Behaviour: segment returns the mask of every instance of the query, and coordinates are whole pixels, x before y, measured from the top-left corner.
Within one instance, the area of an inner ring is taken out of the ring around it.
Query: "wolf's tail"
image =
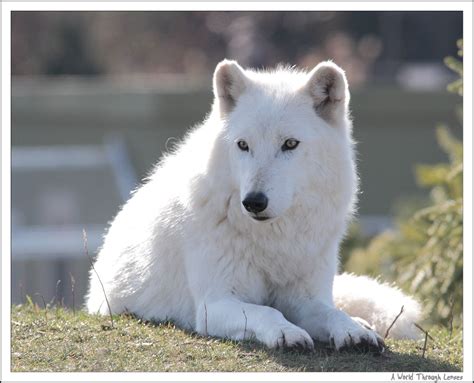
[[[421,314],[421,305],[413,298],[406,295],[399,289],[386,283],[382,283],[374,279],[364,276],[359,276],[345,273],[337,276],[334,281],[334,300],[337,307],[354,317],[359,317],[365,320],[383,337],[387,330],[400,312],[403,305],[403,312],[395,322],[389,332],[389,337],[397,339],[416,339],[420,337],[421,333],[414,324],[420,320]]]

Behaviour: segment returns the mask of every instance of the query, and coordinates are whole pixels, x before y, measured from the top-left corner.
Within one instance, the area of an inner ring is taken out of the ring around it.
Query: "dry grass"
[[[448,329],[430,329],[430,335],[435,339],[428,342],[424,359],[422,355],[424,339],[416,342],[386,340],[389,350],[380,356],[350,352],[335,352],[320,344],[314,353],[301,353],[293,351],[270,351],[254,342],[236,342],[205,337],[188,333],[176,328],[171,323],[161,324],[144,323],[128,315],[114,316],[114,328],[109,327],[110,318],[90,315],[80,310],[72,311],[54,307],[46,310],[33,304],[12,307],[12,371],[59,371],[63,372],[86,371],[263,371],[271,372],[290,371],[361,371],[365,372],[380,371],[462,371],[462,332],[455,330],[451,337]]]

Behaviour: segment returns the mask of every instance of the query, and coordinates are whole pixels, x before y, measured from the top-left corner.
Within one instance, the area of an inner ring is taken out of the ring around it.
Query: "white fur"
[[[236,62],[226,60],[218,65],[214,78],[215,103],[210,114],[203,124],[189,133],[175,152],[165,156],[145,183],[137,190],[112,222],[95,264],[114,314],[127,310],[147,319],[160,320],[170,319],[180,326],[200,333],[239,340],[254,337],[270,347],[301,345],[312,349],[314,339],[325,341],[333,340],[336,347],[366,339],[376,344],[378,335],[364,325],[362,318],[383,334],[404,303],[405,312],[392,329],[391,336],[414,337],[412,322],[419,317],[419,304],[395,289],[367,278],[344,275],[335,278],[335,303],[347,313],[335,307],[333,297],[333,280],[338,268],[338,248],[356,200],[357,181],[348,111],[349,94],[344,72],[332,62],[321,63],[310,73],[280,68],[271,72],[256,72],[242,69]],[[89,312],[106,314],[108,310],[96,273],[91,270],[87,308]],[[268,198],[268,207],[261,213],[251,214],[241,204],[248,192],[263,192]],[[301,142],[293,151],[282,151],[282,145],[289,137]],[[238,140],[246,140],[249,152],[240,150],[237,145]],[[265,216],[268,221],[256,221],[254,216]]]

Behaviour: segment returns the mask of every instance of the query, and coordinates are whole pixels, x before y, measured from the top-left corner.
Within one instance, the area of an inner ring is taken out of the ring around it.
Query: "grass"
[[[428,339],[425,357],[422,357],[424,341],[395,341],[387,339],[388,350],[380,356],[350,352],[337,352],[319,344],[314,353],[300,353],[295,351],[269,350],[254,342],[237,342],[204,337],[181,330],[169,323],[155,324],[143,322],[129,315],[114,316],[114,328],[110,327],[110,318],[91,315],[79,310],[73,311],[57,307],[43,309],[32,303],[12,307],[11,327],[12,331],[11,371],[24,372],[132,371],[138,372],[157,371],[261,371],[265,372],[314,371],[332,372],[341,371],[383,372],[388,371],[462,371],[462,332],[456,329],[451,335],[447,329],[428,329],[434,340]]]

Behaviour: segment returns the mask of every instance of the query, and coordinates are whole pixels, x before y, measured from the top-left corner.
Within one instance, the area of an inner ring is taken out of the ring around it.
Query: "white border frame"
[[[185,380],[206,381],[227,380],[231,381],[248,380],[301,381],[305,380],[352,381],[382,381],[391,379],[392,373],[220,373],[62,373],[22,373],[10,371],[10,294],[11,290],[10,281],[10,217],[11,211],[10,176],[11,108],[10,91],[11,81],[10,60],[11,12],[25,10],[35,11],[64,10],[90,11],[151,10],[247,10],[252,11],[293,10],[375,11],[463,11],[464,41],[464,138],[464,255],[464,296],[464,348],[463,373],[449,373],[466,381],[472,381],[472,235],[472,186],[472,20],[472,2],[359,2],[355,3],[345,2],[230,2],[226,3],[212,2],[165,2],[161,3],[143,2],[81,2],[46,2],[42,3],[26,2],[3,2],[1,19],[2,29],[2,127],[1,135],[2,155],[2,186],[1,190],[2,206],[2,345],[2,379],[9,381],[61,381],[65,380],[88,381],[96,380],[101,381],[144,381],[165,380],[174,381]]]

